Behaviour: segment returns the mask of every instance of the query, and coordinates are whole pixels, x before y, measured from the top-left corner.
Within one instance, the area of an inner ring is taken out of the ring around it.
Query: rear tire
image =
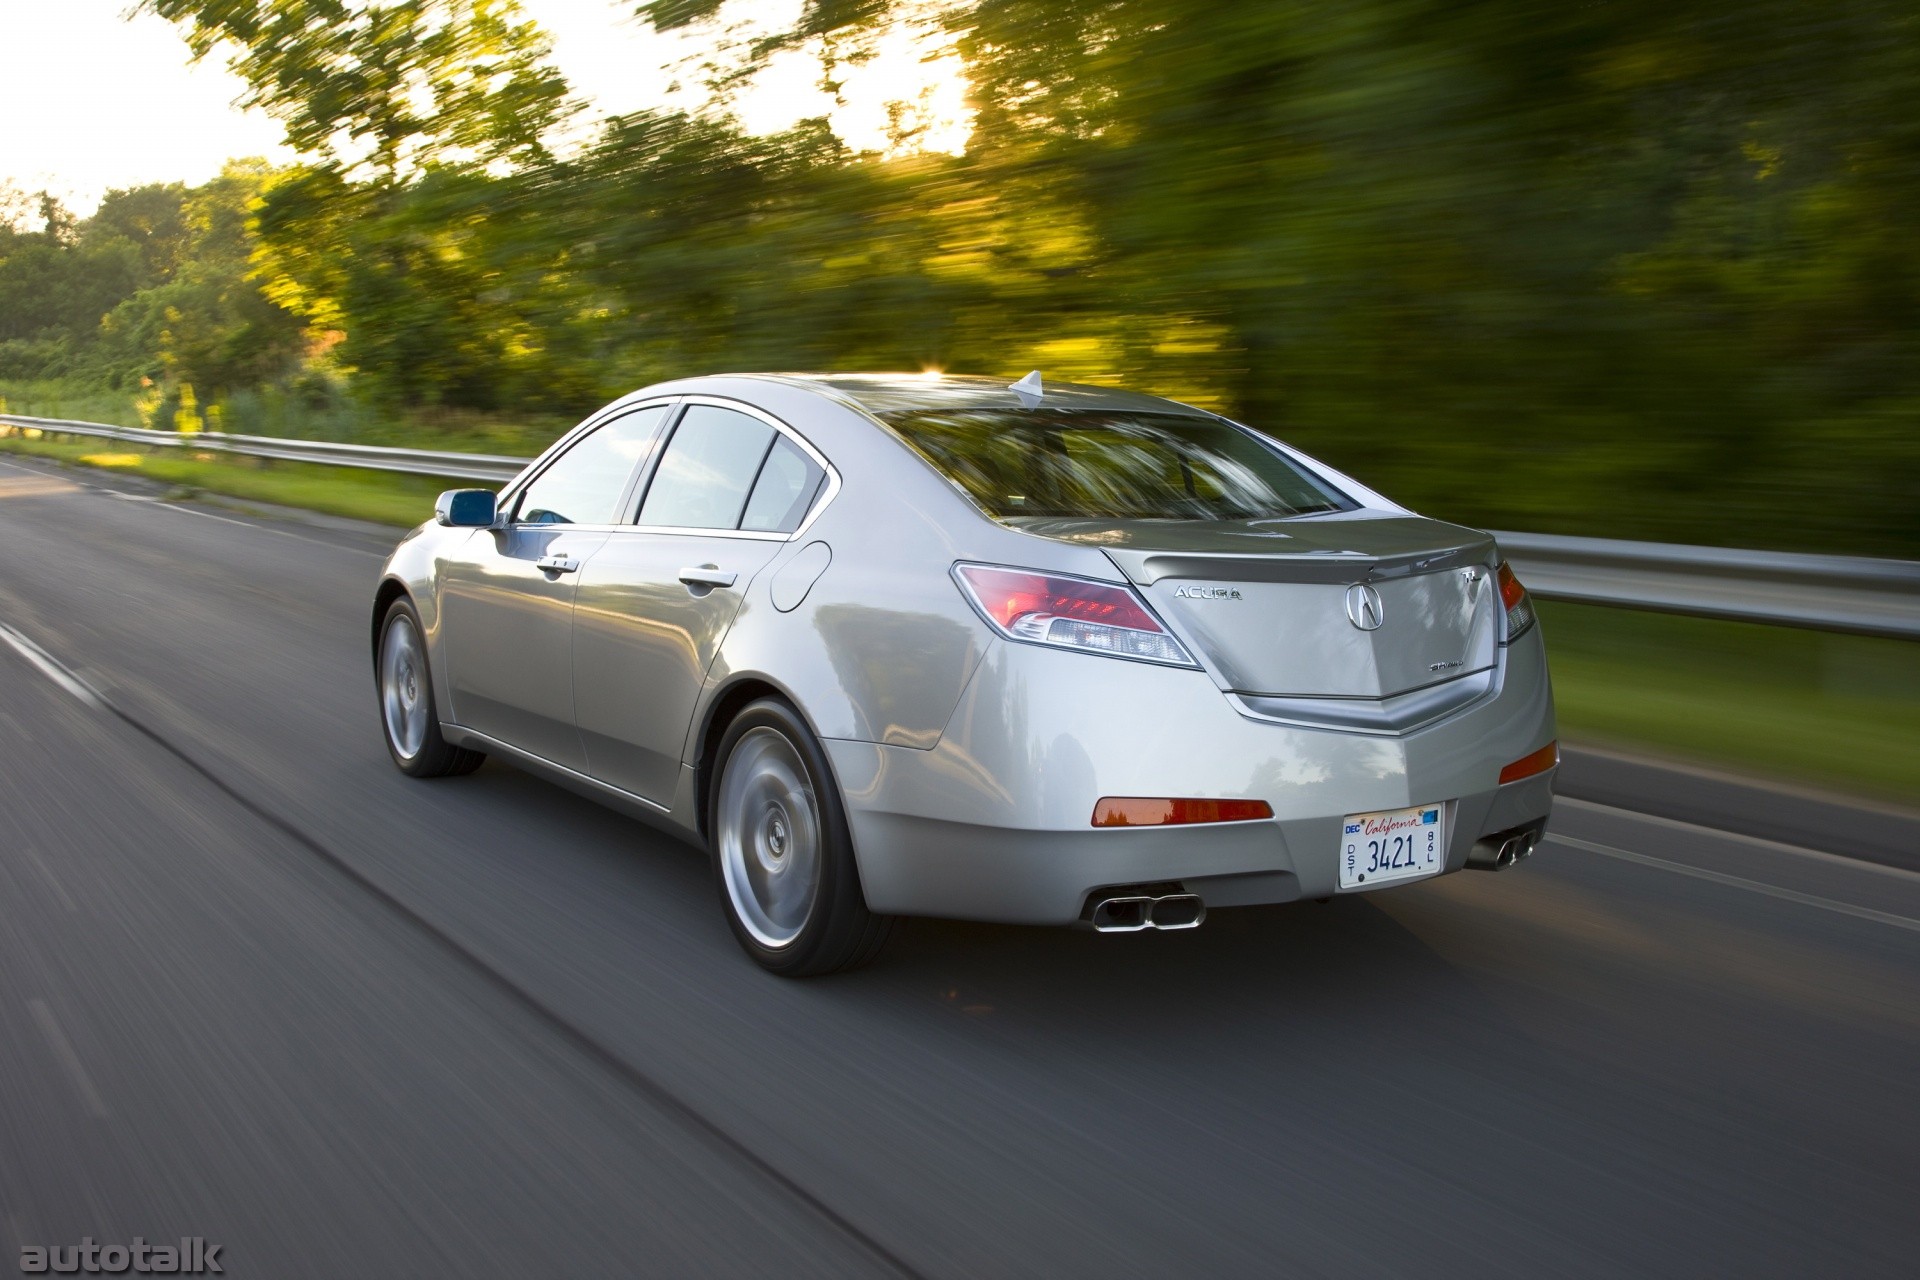
[[[763,968],[785,977],[808,977],[849,970],[869,962],[883,947],[893,920],[866,907],[841,797],[822,747],[796,711],[784,701],[766,697],[748,705],[728,726],[716,754],[716,777],[710,798],[708,828],[717,883],[728,922],[740,944]]]
[[[376,674],[384,738],[393,762],[403,773],[419,779],[467,774],[478,768],[485,760],[484,753],[451,745],[443,737],[435,703],[423,631],[411,601],[403,596],[393,601],[382,622]]]

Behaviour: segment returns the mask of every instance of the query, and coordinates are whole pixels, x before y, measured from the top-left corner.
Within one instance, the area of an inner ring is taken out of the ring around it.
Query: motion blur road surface
[[[229,1275],[1696,1276],[1914,1275],[1920,1239],[1920,875],[1580,801],[1563,802],[1549,842],[1523,867],[1316,904],[1219,912],[1194,933],[1137,936],[909,921],[872,969],[804,984],[767,977],[735,949],[700,856],[587,801],[493,762],[469,778],[422,784],[398,775],[379,742],[368,650],[370,588],[389,533],[170,504],[128,482],[0,460],[0,622],[45,656],[0,643],[0,1237],[10,1268],[22,1246],[206,1237]]]

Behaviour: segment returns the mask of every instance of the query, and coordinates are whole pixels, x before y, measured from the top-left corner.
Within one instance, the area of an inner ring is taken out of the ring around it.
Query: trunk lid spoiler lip
[[[1497,557],[1495,540],[1485,534],[1461,544],[1393,554],[1375,554],[1359,551],[1324,551],[1262,554],[1159,551],[1108,546],[1101,548],[1129,580],[1143,587],[1168,579],[1210,579],[1224,581],[1342,584],[1389,579],[1470,566],[1492,568]]]
[[[1483,530],[1408,513],[1360,510],[1323,516],[1263,521],[1170,521],[1135,519],[1053,518],[1024,521],[1009,526],[1029,535],[1099,550],[1130,581],[1144,588],[1166,579],[1212,579],[1218,581],[1351,584],[1475,566],[1491,570],[1498,562],[1495,537]]]

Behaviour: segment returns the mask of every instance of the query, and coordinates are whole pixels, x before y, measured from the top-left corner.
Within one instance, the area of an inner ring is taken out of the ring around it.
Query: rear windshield
[[[1049,410],[900,410],[881,417],[995,519],[1058,518],[1229,520],[1283,517],[1352,508],[1351,500],[1310,475],[1252,434],[1221,420],[1177,415]]]

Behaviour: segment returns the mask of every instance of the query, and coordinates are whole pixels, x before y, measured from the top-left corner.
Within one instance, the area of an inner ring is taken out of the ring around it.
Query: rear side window
[[[1356,504],[1250,433],[1220,419],[1164,414],[1086,412],[1042,409],[918,410],[884,414],[882,420],[996,519],[1055,518],[1230,520],[1285,517],[1351,508]]]
[[[640,525],[730,530],[738,527],[750,493],[776,434],[770,425],[752,416],[717,406],[696,404],[689,407],[672,435],[648,489],[638,519]]]
[[[745,530],[792,533],[803,520],[825,476],[823,469],[792,441],[783,436],[777,439],[766,458],[747,503],[740,527]]]
[[[613,524],[620,499],[637,465],[646,455],[665,420],[669,406],[657,405],[628,413],[602,425],[570,446],[521,492],[516,518],[519,522],[541,524]]]

